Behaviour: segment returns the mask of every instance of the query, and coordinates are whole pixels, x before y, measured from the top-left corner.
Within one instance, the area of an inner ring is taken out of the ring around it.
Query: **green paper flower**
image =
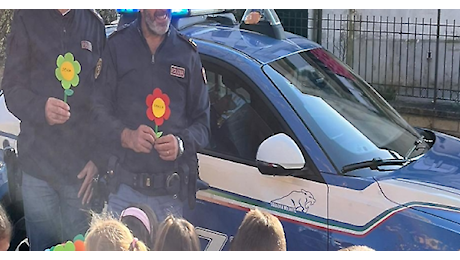
[[[72,53],[68,52],[63,56],[59,55],[56,61],[57,69],[56,67],[55,74],[56,78],[60,81],[62,86],[64,89],[64,102],[68,103],[67,102],[67,98],[73,95],[74,91],[70,89],[71,86],[76,87],[79,83],[79,77],[78,75],[81,71],[81,66],[79,62],[75,60]]]
[[[59,55],[56,62],[57,66],[55,73],[56,78],[61,82],[62,87],[66,90],[70,89],[71,86],[76,87],[79,83],[79,77],[78,75],[81,71],[81,66],[79,62],[75,60],[72,53],[67,53],[63,56]]]

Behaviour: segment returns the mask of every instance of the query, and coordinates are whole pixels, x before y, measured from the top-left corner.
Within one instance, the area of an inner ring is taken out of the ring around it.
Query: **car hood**
[[[419,182],[429,186],[436,187],[443,189],[460,193],[460,139],[444,134],[438,132],[434,132],[436,138],[432,147],[420,158],[406,167],[394,172],[393,176],[399,179]]]
[[[417,160],[387,176],[376,179],[382,191],[388,199],[400,205],[416,208],[425,212],[439,216],[460,223],[460,190],[460,139],[442,133],[434,132],[436,138],[434,144],[426,153]]]

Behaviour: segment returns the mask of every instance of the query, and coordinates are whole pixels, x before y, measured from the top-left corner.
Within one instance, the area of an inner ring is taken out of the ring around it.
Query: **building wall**
[[[437,9],[422,10],[394,9],[323,9],[323,19],[322,43],[326,48],[348,64],[361,76],[377,88],[384,86],[393,86],[398,89],[398,95],[421,98],[434,99],[436,84],[438,89],[436,96],[441,99],[458,101],[460,97],[459,89],[460,81],[460,21],[455,20],[460,18],[460,10],[456,9],[451,10],[445,9],[441,10],[441,25],[438,51],[436,51],[436,37]],[[339,20],[346,20],[348,15],[350,19],[354,16],[357,21],[353,23]],[[436,52],[438,56],[437,80],[435,84],[436,59]],[[324,30],[327,26],[332,30]],[[355,31],[350,34],[350,29]]]

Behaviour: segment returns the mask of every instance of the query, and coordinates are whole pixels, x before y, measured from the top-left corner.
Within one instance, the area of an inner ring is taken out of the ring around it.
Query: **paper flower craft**
[[[74,55],[69,52],[63,56],[59,55],[56,61],[57,69],[56,67],[55,74],[56,78],[60,81],[62,86],[64,89],[64,102],[68,103],[67,102],[67,97],[73,95],[74,91],[70,89],[71,86],[76,87],[79,83],[79,77],[78,75],[81,71],[81,66],[78,61],[74,59]]]
[[[65,243],[59,244],[50,248],[45,250],[46,251],[85,251],[84,240],[85,239],[83,235],[79,234],[72,240],[74,241],[68,241]]]
[[[170,103],[170,99],[167,95],[162,93],[161,89],[155,88],[152,94],[147,95],[146,102],[147,108],[146,112],[148,119],[155,122],[155,133],[158,139],[161,136],[163,132],[158,132],[158,127],[162,125],[164,121],[169,119],[171,112],[169,107]]]

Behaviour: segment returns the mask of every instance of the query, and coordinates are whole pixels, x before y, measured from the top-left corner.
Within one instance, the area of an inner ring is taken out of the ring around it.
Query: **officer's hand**
[[[47,121],[49,125],[62,124],[64,124],[70,117],[70,107],[68,104],[61,100],[51,97],[47,100],[45,107],[45,116]]]
[[[259,12],[255,11],[252,12],[246,16],[246,18],[244,22],[246,23],[244,24],[256,24],[260,21],[261,17],[261,14]]]
[[[163,136],[157,139],[155,143],[154,147],[157,151],[159,154],[160,158],[166,161],[174,161],[177,157],[179,147],[178,146],[178,142],[175,136],[171,134],[165,136]]]
[[[125,148],[131,149],[139,153],[150,153],[151,150],[156,141],[156,136],[154,131],[151,127],[144,125],[140,125],[137,130],[125,129],[123,131],[121,137],[122,146]]]
[[[80,173],[76,176],[80,179],[85,178],[80,189],[78,194],[78,198],[80,198],[83,194],[82,205],[87,204],[90,202],[93,192],[92,182],[95,175],[97,174],[98,170],[95,164],[91,161],[89,161]]]

